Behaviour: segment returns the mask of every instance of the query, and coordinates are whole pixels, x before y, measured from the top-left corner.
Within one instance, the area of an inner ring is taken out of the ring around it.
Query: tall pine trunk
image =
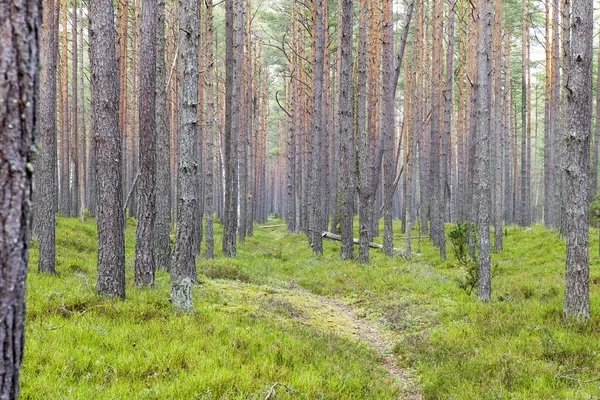
[[[44,0],[42,21],[40,33],[40,61],[39,84],[37,91],[37,123],[38,141],[40,150],[35,159],[34,167],[33,218],[34,235],[39,243],[38,272],[54,273],[56,260],[55,227],[56,164],[56,69],[57,43],[55,39],[55,13],[54,0]]]
[[[593,50],[592,46],[593,34],[593,0],[573,0],[572,17],[572,36],[570,64],[568,78],[569,130],[566,139],[566,191],[569,195],[566,211],[567,228],[566,233],[567,248],[565,281],[564,316],[588,319],[590,314],[588,247],[588,222],[589,208],[588,199],[589,137],[591,129],[592,109],[592,78],[591,71]]]
[[[154,286],[155,265],[154,252],[154,234],[156,206],[155,202],[156,164],[156,49],[157,24],[156,11],[157,5],[155,0],[144,0],[142,7],[140,58],[139,64],[140,70],[139,111],[139,148],[144,150],[140,152],[140,176],[138,186],[138,208],[136,230],[134,273],[134,280],[137,287]]]
[[[116,72],[115,43],[115,35],[113,15],[113,4],[111,0],[90,0],[91,22],[91,67],[93,95],[93,139],[96,143],[95,151],[96,163],[96,182],[98,199],[96,208],[98,229],[98,266],[97,289],[100,294],[125,298],[125,291],[124,217],[123,212],[121,154],[121,139],[119,131],[119,105],[118,82]]]

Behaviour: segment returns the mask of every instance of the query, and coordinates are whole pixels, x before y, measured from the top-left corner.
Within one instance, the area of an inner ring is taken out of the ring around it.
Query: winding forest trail
[[[421,399],[422,396],[414,379],[411,372],[398,367],[392,351],[394,346],[394,338],[392,333],[380,324],[373,322],[366,318],[358,318],[355,310],[338,300],[316,295],[310,292],[305,292],[309,296],[313,296],[316,301],[321,303],[326,313],[331,313],[340,318],[344,319],[351,329],[352,337],[367,344],[376,350],[381,356],[381,364],[394,379],[394,383],[400,387],[404,398],[412,400]]]
[[[287,319],[305,326],[361,342],[376,350],[380,357],[381,366],[390,374],[390,383],[398,387],[401,394],[400,399],[416,400],[423,398],[420,389],[411,371],[398,367],[393,351],[396,335],[381,324],[359,316],[351,304],[346,304],[341,300],[318,295],[292,283],[289,287],[276,287],[236,281],[218,279],[205,282],[209,290],[214,290],[226,298],[225,306],[235,308],[242,304],[249,305],[259,312],[264,312],[276,316],[283,316]]]

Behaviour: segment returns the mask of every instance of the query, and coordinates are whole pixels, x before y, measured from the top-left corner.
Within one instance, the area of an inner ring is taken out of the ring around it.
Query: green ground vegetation
[[[353,261],[339,261],[339,242],[325,242],[325,255],[315,259],[303,236],[286,234],[285,227],[255,230],[255,235],[238,247],[238,256],[234,261],[217,254],[216,260],[197,259],[201,283],[193,289],[195,312],[185,315],[172,313],[168,298],[169,274],[159,270],[155,289],[137,290],[131,285],[135,222],[129,220],[126,233],[128,287],[126,301],[101,298],[95,294],[96,230],[93,220],[57,219],[57,276],[36,274],[37,250],[33,243],[27,287],[26,344],[21,397],[30,399],[263,399],[276,382],[277,399],[395,399],[403,396],[402,385],[383,368],[382,354],[352,335],[352,322],[319,303],[319,296],[336,299],[349,307],[357,318],[379,324],[394,337],[393,353],[398,366],[414,372],[424,398],[485,399],[585,399],[600,395],[600,272],[595,231],[590,235],[592,318],[587,325],[565,324],[562,319],[565,243],[555,233],[540,226],[525,229],[506,227],[503,252],[493,255],[493,302],[482,304],[460,287],[466,273],[448,249],[449,261],[440,262],[437,251],[414,231],[413,251],[419,247],[422,255],[409,260],[385,258],[379,250],[372,250],[372,264],[364,267]],[[215,249],[220,249],[220,226],[217,229]],[[396,235],[396,248],[403,244],[402,236]],[[284,223],[275,219],[270,225]]]

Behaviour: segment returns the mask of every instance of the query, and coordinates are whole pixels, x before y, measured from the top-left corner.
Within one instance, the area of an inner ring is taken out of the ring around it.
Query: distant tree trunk
[[[312,97],[313,115],[311,115],[310,136],[309,150],[311,154],[309,158],[312,164],[311,169],[309,203],[309,236],[314,256],[323,254],[321,230],[322,211],[321,206],[321,150],[323,131],[323,82],[324,78],[323,71],[324,65],[325,47],[324,38],[325,40],[324,0],[314,0],[314,34],[313,41],[314,51],[312,63],[313,77],[313,92]]]
[[[527,214],[529,209],[528,205],[527,190],[527,136],[526,132],[527,122],[527,78],[526,35],[528,35],[527,24],[526,0],[523,0],[521,10],[521,86],[521,172],[520,201],[520,205],[519,226],[528,226],[528,216]]]
[[[476,179],[476,197],[478,205],[478,258],[479,278],[478,297],[480,301],[490,301],[491,291],[490,235],[490,218],[491,198],[490,175],[489,145],[490,141],[491,84],[492,10],[492,0],[479,0],[477,7],[478,29],[477,62],[478,66],[477,85],[477,132],[476,163],[475,168],[477,172]]]
[[[113,4],[111,0],[90,0],[91,22],[91,65],[93,96],[93,139],[96,143],[96,173],[98,197],[96,210],[98,229],[98,266],[97,289],[99,293],[111,296],[125,297],[125,270],[123,206],[121,172],[121,139],[118,125],[119,111],[118,83],[116,71],[114,22],[113,17]]]
[[[156,71],[156,187],[156,216],[154,234],[154,252],[155,264],[158,269],[169,270],[171,262],[170,223],[171,219],[170,204],[171,171],[170,164],[170,137],[168,116],[166,84],[167,80],[167,70],[165,54],[166,43],[165,30],[165,0],[158,0],[157,16]]]
[[[90,152],[88,160],[88,167],[89,173],[88,177],[89,201],[88,209],[93,216],[96,216],[97,188],[96,181],[96,142],[94,136],[95,129],[93,125],[95,120],[94,114],[93,103],[94,94],[93,81],[90,74],[90,127],[89,142]],[[90,71],[91,73],[91,58],[92,60],[91,51],[91,6],[90,1],[87,2],[88,30],[88,57],[90,61]]]
[[[502,24],[498,22],[494,25],[493,38],[493,57],[494,73],[493,77],[494,81],[493,124],[493,149],[494,181],[494,208],[493,220],[494,230],[494,249],[498,252],[502,250],[503,237],[502,226],[503,211],[502,206],[502,177],[504,157],[502,143],[503,143],[502,106],[503,102],[502,89],[502,73],[503,69],[502,54]],[[495,0],[495,21],[502,21],[502,5],[501,0]]]
[[[123,149],[122,166],[123,170],[122,174],[124,182],[123,189],[124,196],[127,196],[129,189],[127,175],[128,177],[127,134],[127,101],[128,97],[127,84],[128,44],[129,0],[117,0],[117,19],[116,40],[117,70],[119,82],[119,128],[122,139]]]
[[[558,194],[559,198],[558,204],[560,217],[559,224],[560,233],[561,237],[566,236],[567,226],[568,221],[566,220],[567,196],[564,190],[566,186],[566,178],[564,161],[566,158],[566,143],[569,127],[569,108],[570,104],[568,98],[569,94],[569,70],[571,66],[571,0],[562,0],[561,20],[562,34],[562,79],[562,95],[560,109],[561,110],[560,121],[557,132],[559,136],[557,140],[561,163],[557,168],[557,174],[559,186]],[[590,85],[592,84],[590,79]]]
[[[37,239],[39,244],[38,270],[43,273],[55,273],[56,254],[55,233],[55,207],[56,183],[55,179],[56,171],[56,70],[57,43],[55,39],[55,13],[54,0],[44,0],[39,49],[40,59],[39,85],[37,89],[37,129],[40,150],[35,159],[33,198],[34,235]]]
[[[559,229],[561,220],[560,213],[560,179],[561,173],[560,166],[562,162],[560,155],[560,143],[559,139],[560,133],[560,60],[559,56],[560,50],[560,25],[559,21],[560,7],[560,0],[553,0],[553,21],[552,26],[553,30],[552,49],[552,69],[551,73],[552,77],[552,95],[550,105],[551,109],[550,118],[550,133],[551,159],[549,179],[549,198],[545,200],[550,202],[549,207],[549,226],[554,229]]]
[[[241,0],[246,9],[244,15],[246,18],[246,23],[242,22],[242,34],[243,38],[242,49],[242,57],[239,61],[241,64],[241,82],[239,95],[240,99],[240,110],[239,139],[238,145],[239,153],[239,163],[238,167],[239,185],[239,224],[238,228],[239,242],[244,244],[247,227],[247,205],[248,183],[248,142],[249,138],[248,125],[251,125],[248,112],[250,105],[248,101],[247,94],[250,81],[250,64],[249,59],[251,51],[249,46],[245,44],[250,38],[250,31],[251,13],[248,0]]]
[[[236,254],[237,210],[238,206],[237,175],[238,134],[239,130],[240,110],[241,69],[242,33],[242,7],[241,0],[226,0],[226,108],[224,144],[225,196],[224,229],[222,247],[223,253],[228,257],[235,258]]]
[[[178,195],[176,234],[173,264],[171,268],[171,300],[174,310],[189,311],[193,308],[191,296],[191,284],[197,282],[197,275],[195,261],[195,232],[196,224],[194,219],[197,206],[197,175],[198,171],[197,158],[197,132],[198,106],[197,102],[198,84],[199,21],[199,8],[198,0],[185,0],[180,3],[179,14],[180,24],[178,70],[180,85],[181,109],[180,113]]]
[[[394,87],[393,36],[393,21],[392,0],[383,0],[382,52],[382,62],[383,70],[382,79],[383,83],[382,88],[382,106],[381,129],[379,135],[384,135],[382,139],[384,143],[383,150],[384,198],[384,205],[383,209],[384,225],[383,249],[385,256],[393,257],[392,205],[394,173],[395,169],[393,164],[394,152],[393,134],[394,132]]]
[[[77,0],[71,0],[72,6],[72,26],[71,30],[72,46],[72,58],[71,69],[72,67],[71,80],[71,100],[72,98],[71,107],[71,132],[70,145],[71,167],[71,179],[72,183],[70,216],[76,217],[79,212],[79,153],[78,120],[79,116],[78,109],[78,92],[77,87],[78,83],[77,74],[78,70],[77,21]]]
[[[62,22],[61,53],[60,59],[61,63],[60,83],[61,89],[60,99],[61,105],[61,119],[60,164],[60,198],[59,205],[60,211],[63,216],[70,216],[71,210],[70,181],[70,162],[69,139],[70,135],[68,113],[69,113],[68,100],[68,48],[67,25],[68,5],[66,0],[63,0],[61,10],[62,14],[61,18]]]
[[[432,23],[433,27],[432,44],[431,106],[430,129],[430,141],[431,145],[429,158],[430,162],[430,173],[429,177],[432,190],[432,194],[430,198],[430,210],[431,230],[430,235],[432,242],[435,246],[440,247],[442,233],[443,217],[443,201],[441,198],[442,193],[440,177],[441,166],[440,127],[440,116],[443,110],[441,103],[442,65],[442,11],[441,0],[432,0]]]
[[[85,45],[84,43],[83,26],[84,4],[82,0],[80,3],[80,27],[78,32],[80,45],[79,57],[79,77],[80,81],[78,86],[79,90],[78,96],[80,98],[78,114],[80,130],[79,151],[79,174],[77,179],[79,180],[79,218],[83,221],[85,217],[85,212],[87,208],[87,190],[86,179],[88,173],[87,168],[87,146],[88,142],[86,130],[85,92],[84,61],[84,51]]]
[[[154,244],[155,207],[156,161],[156,107],[155,103],[156,95],[156,39],[157,35],[156,0],[144,0],[142,7],[140,58],[139,64],[140,70],[139,111],[139,148],[144,150],[140,152],[140,176],[138,186],[138,209],[136,225],[135,257],[134,268],[134,280],[137,287],[153,286],[155,273]]]
[[[550,104],[552,92],[551,56],[550,31],[550,1],[545,1],[545,88],[544,123],[544,194],[543,201],[544,203],[543,216],[546,226],[550,226],[551,200],[551,178],[552,162],[551,139],[551,109]]]
[[[570,47],[571,53],[568,79],[569,129],[566,142],[566,191],[569,195],[566,211],[567,222],[566,239],[567,243],[565,295],[563,312],[566,317],[575,317],[588,320],[590,313],[588,247],[588,222],[589,208],[588,199],[589,137],[591,129],[592,107],[592,76],[591,71],[593,50],[592,46],[593,36],[593,0],[573,0],[572,15],[572,32],[573,40]]]
[[[593,151],[592,162],[590,168],[590,179],[589,198],[591,202],[597,193],[598,181],[598,167],[599,153],[600,131],[600,50],[598,53],[598,61],[596,97],[596,101],[595,134],[593,140]]]
[[[354,200],[355,187],[354,180],[356,165],[354,155],[354,141],[352,103],[352,90],[353,84],[352,71],[353,5],[353,0],[343,0],[341,14],[342,25],[340,28],[341,40],[339,88],[338,115],[340,146],[340,163],[341,203],[340,207],[341,215],[341,235],[342,239],[340,256],[342,260],[350,260],[354,258],[353,228]]]
[[[0,196],[1,200],[0,215],[0,331],[1,356],[0,363],[0,399],[17,399],[19,394],[19,377],[24,345],[25,285],[31,229],[31,186],[32,172],[30,166],[36,121],[36,90],[38,82],[38,33],[41,1],[16,0],[11,2],[3,2],[0,6],[0,85],[0,160]],[[42,51],[48,59],[43,61],[52,61],[53,39],[52,23],[46,19],[53,16],[52,11],[44,9],[45,23],[49,23],[44,32],[44,45],[51,45]],[[52,101],[48,98],[55,93],[48,93],[43,124],[49,123]],[[53,79],[48,67],[44,67],[46,79]],[[52,139],[51,130],[44,135]],[[53,205],[53,200],[47,198],[48,202]],[[52,218],[55,211],[51,210]]]
[[[371,197],[371,186],[369,169],[371,164],[370,149],[370,137],[366,126],[367,118],[366,99],[367,89],[366,85],[367,79],[367,0],[361,0],[358,44],[357,65],[357,142],[359,162],[359,258],[359,263],[364,264],[369,264],[369,243],[371,239],[370,230],[372,211],[368,207],[372,204]]]
[[[213,43],[213,5],[212,0],[207,0],[206,5],[207,9],[206,14],[206,76],[205,84],[206,98],[206,116],[207,126],[206,133],[206,168],[205,185],[206,189],[205,193],[206,221],[206,258],[210,259],[214,257],[213,205],[214,194],[213,181],[214,157],[214,141],[217,124],[216,117],[214,84],[213,80],[215,79],[214,68]]]
[[[453,94],[454,76],[454,69],[453,65],[454,55],[454,41],[455,9],[456,0],[450,0],[449,5],[448,46],[446,60],[446,85],[444,93],[444,120],[441,147],[441,164],[440,168],[441,202],[439,208],[441,216],[439,238],[440,256],[442,260],[446,260],[445,228],[444,224],[446,220],[445,212],[445,207],[447,199],[446,193],[450,185],[448,179],[448,153],[451,147],[452,118],[454,98]]]
[[[504,181],[505,189],[504,193],[505,215],[505,220],[506,224],[510,224],[514,223],[514,209],[512,199],[513,197],[511,169],[511,137],[510,133],[511,122],[510,118],[511,114],[510,109],[510,82],[511,78],[510,67],[510,58],[511,36],[508,30],[505,34],[505,44],[504,65],[505,77],[503,101],[503,128],[504,150],[504,174],[505,178]]]

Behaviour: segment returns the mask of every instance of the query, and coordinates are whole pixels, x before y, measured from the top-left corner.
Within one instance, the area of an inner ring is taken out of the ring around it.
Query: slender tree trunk
[[[60,211],[63,216],[69,216],[71,212],[70,179],[70,162],[69,139],[70,135],[68,117],[69,110],[68,103],[68,53],[67,20],[68,8],[67,1],[63,0],[61,9],[62,15],[62,36],[61,53],[60,57],[61,65],[60,83],[61,89],[61,123],[60,164],[61,168],[60,175]]]
[[[154,252],[154,231],[156,207],[155,201],[156,167],[156,52],[157,23],[156,12],[157,7],[156,0],[144,0],[142,7],[140,58],[139,64],[140,68],[139,113],[139,148],[144,150],[140,152],[140,176],[138,186],[138,208],[136,230],[134,280],[137,287],[154,286],[155,265]]]
[[[238,158],[238,135],[240,123],[240,101],[242,48],[242,25],[243,20],[241,0],[226,0],[226,114],[224,143],[225,163],[225,213],[224,230],[222,246],[224,255],[232,258],[236,257],[236,245],[238,194],[237,166]]]
[[[394,172],[395,169],[393,164],[394,152],[393,134],[394,130],[394,102],[393,37],[393,21],[392,0],[383,0],[382,55],[383,76],[382,77],[383,84],[382,89],[382,115],[380,135],[384,135],[383,156],[384,192],[384,205],[383,209],[384,227],[383,249],[386,256],[393,257],[392,207]]]
[[[324,38],[325,40],[324,0],[314,0],[314,35],[313,40],[314,52],[312,61],[313,77],[313,92],[312,96],[313,112],[311,117],[310,134],[310,141],[309,145],[311,154],[309,158],[311,162],[310,192],[309,197],[309,235],[314,256],[315,255],[321,255],[323,251],[321,232],[322,209],[321,208],[321,155],[322,139],[324,128],[322,124],[323,120],[323,84],[324,76],[323,71],[324,65],[325,47]]]
[[[33,219],[34,234],[39,244],[38,271],[44,273],[55,273],[56,255],[55,232],[55,226],[56,164],[56,71],[57,42],[55,40],[55,13],[54,0],[44,0],[42,7],[43,13],[40,34],[40,61],[39,84],[37,88],[37,130],[40,150],[35,159],[33,202]]]
[[[166,43],[165,28],[165,0],[158,0],[157,13],[156,70],[156,97],[155,101],[156,109],[156,200],[156,215],[154,231],[154,252],[155,264],[158,269],[168,270],[171,264],[170,221],[170,195],[171,179],[170,156],[170,139],[166,90],[167,70],[165,54]]]
[[[341,194],[341,235],[342,239],[341,250],[341,260],[350,260],[354,258],[353,228],[354,200],[355,187],[354,180],[356,165],[354,157],[354,138],[352,126],[353,119],[352,106],[352,51],[353,23],[352,19],[353,11],[353,0],[343,0],[341,13],[342,15],[340,64],[338,112],[340,146]]]
[[[369,169],[371,164],[370,149],[370,136],[366,125],[367,119],[366,99],[367,91],[367,6],[367,0],[361,0],[358,44],[357,65],[357,139],[360,174],[359,172],[359,179],[359,263],[366,264],[369,262],[369,243],[371,239],[370,234],[370,220],[372,213],[368,207],[372,204],[371,198],[372,196],[371,190],[370,173]]]
[[[493,138],[494,192],[494,213],[493,217],[494,231],[494,249],[498,252],[502,250],[502,243],[503,239],[502,224],[503,213],[502,204],[502,181],[503,163],[504,159],[502,145],[503,134],[502,125],[502,72],[503,68],[502,55],[502,27],[500,23],[494,24],[493,39],[493,55],[494,75],[493,130],[494,135]],[[501,0],[495,0],[495,21],[502,21],[502,5]]]
[[[90,0],[91,22],[91,35],[92,56],[91,60],[93,97],[93,139],[96,143],[96,174],[98,197],[98,203],[96,208],[98,229],[98,266],[97,289],[100,294],[125,298],[125,270],[123,205],[121,171],[121,138],[119,132],[118,121],[118,84],[116,72],[115,38],[112,0]]]
[[[198,106],[197,100],[198,88],[199,20],[199,8],[198,0],[185,0],[180,3],[179,14],[180,28],[179,43],[180,55],[178,59],[178,73],[181,84],[180,91],[181,104],[179,144],[178,205],[175,246],[173,262],[171,269],[171,300],[174,310],[191,311],[193,307],[191,296],[191,284],[197,282],[197,275],[195,261],[196,248],[194,245],[196,241],[194,230],[197,226],[194,219],[198,201],[197,194],[197,176],[198,172],[197,155],[197,134]]]
[[[119,81],[119,128],[122,139],[123,149],[122,166],[123,170],[122,175],[124,180],[123,191],[124,199],[127,194],[129,189],[127,175],[128,177],[127,134],[127,86],[128,42],[129,0],[118,0],[117,5],[117,21],[116,40],[117,70]]]
[[[455,9],[456,0],[450,0],[449,7],[448,44],[446,62],[446,85],[444,93],[444,120],[441,147],[441,164],[440,168],[441,202],[439,206],[439,211],[441,216],[439,238],[440,256],[442,260],[446,259],[445,231],[444,222],[446,221],[445,214],[445,209],[447,198],[446,194],[447,190],[450,186],[448,179],[448,153],[451,147],[451,129],[454,99],[453,95],[454,75],[454,69],[453,65],[454,55],[454,37]]]
[[[78,114],[80,130],[79,151],[79,160],[80,160],[78,180],[79,180],[79,218],[83,221],[85,217],[85,211],[87,207],[86,185],[87,169],[87,143],[88,143],[86,130],[85,105],[84,53],[83,18],[84,4],[82,0],[80,3],[80,28],[78,33],[79,37],[80,47],[79,56],[80,58],[78,63],[79,67],[79,91],[78,95],[80,99]]]
[[[600,131],[600,49],[598,52],[598,60],[596,90],[596,101],[595,134],[593,140],[593,151],[592,162],[590,168],[590,174],[589,201],[593,201],[594,196],[598,193],[598,167],[599,153]],[[599,40],[600,42],[600,35]]]
[[[568,80],[569,129],[566,142],[566,191],[569,195],[566,211],[567,222],[566,239],[567,243],[565,295],[563,312],[566,317],[588,319],[590,315],[588,247],[588,219],[589,209],[588,198],[589,138],[591,129],[592,109],[592,77],[591,73],[593,49],[593,0],[573,0],[572,17],[572,32],[573,40],[569,49],[571,53]]]
[[[215,105],[214,78],[213,33],[213,7],[212,0],[207,0],[206,5],[207,9],[206,14],[206,79],[205,83],[206,99],[206,119],[207,123],[206,128],[206,171],[205,182],[206,190],[205,194],[206,218],[206,258],[210,259],[214,257],[213,205],[214,194],[213,183],[214,153],[214,141],[217,124]]]
[[[72,46],[71,58],[72,56],[71,71],[71,126],[70,149],[70,178],[72,183],[70,216],[75,217],[79,214],[79,155],[78,149],[79,145],[78,128],[78,92],[77,88],[78,82],[77,76],[78,68],[77,26],[77,0],[71,0],[72,10],[71,44]]]
[[[527,136],[526,132],[527,120],[527,81],[526,35],[528,35],[527,24],[527,20],[526,1],[522,1],[521,16],[521,58],[522,62],[521,67],[521,151],[521,172],[520,201],[519,225],[524,226],[528,225],[527,221],[528,217],[527,213],[529,208],[528,206],[527,191]]]
[[[566,159],[566,147],[567,133],[569,129],[569,108],[570,104],[568,100],[569,92],[569,70],[571,66],[571,4],[570,0],[562,0],[561,20],[562,34],[562,65],[563,69],[562,82],[562,89],[560,124],[557,131],[558,135],[558,147],[560,154],[561,165],[557,166],[557,174],[559,186],[558,197],[558,202],[560,217],[559,226],[561,237],[566,235],[567,228],[566,211],[568,199],[564,190],[566,186],[566,180],[564,159]],[[592,84],[590,79],[590,85]]]
[[[491,63],[492,33],[492,0],[479,0],[477,6],[478,30],[477,59],[478,63],[477,88],[477,123],[476,180],[478,211],[478,258],[479,278],[478,297],[480,301],[490,301],[491,291],[490,235],[490,218],[491,198],[489,150],[491,117],[490,119],[491,105],[491,75],[492,67]]]
[[[2,350],[0,354],[0,399],[17,399],[19,394],[19,378],[24,346],[25,286],[31,230],[31,186],[32,172],[30,166],[36,121],[36,90],[38,83],[38,35],[41,1],[16,0],[11,2],[3,1],[0,6],[0,85],[0,188],[1,205],[0,210],[0,284],[0,342]],[[52,22],[44,33],[44,44],[52,44]],[[44,10],[45,23],[49,23],[47,17],[53,18],[50,10]],[[44,124],[49,121],[51,108],[47,107]],[[44,51],[51,61],[53,57],[45,52],[53,50],[54,46]],[[46,99],[48,106],[52,105],[51,99]],[[47,75],[49,71],[46,67],[46,78],[55,79]]]

